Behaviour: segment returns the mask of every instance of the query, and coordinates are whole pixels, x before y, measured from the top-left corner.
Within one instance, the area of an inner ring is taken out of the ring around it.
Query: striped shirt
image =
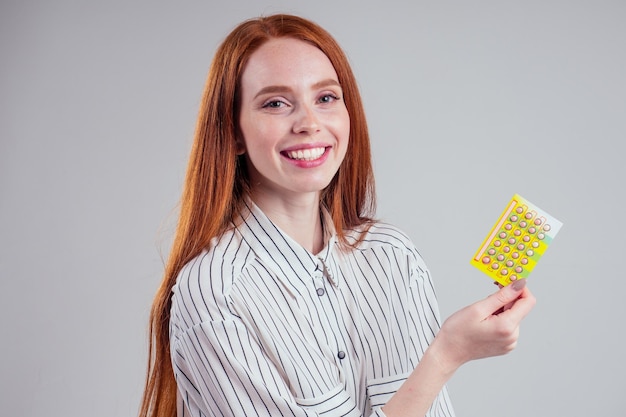
[[[178,416],[384,416],[381,408],[410,374],[440,327],[438,308],[429,272],[411,241],[395,227],[376,222],[366,231],[347,231],[348,240],[356,240],[361,232],[366,234],[357,248],[348,250],[338,243],[328,214],[324,212],[325,248],[315,256],[279,229],[256,205],[249,201],[239,223],[211,242],[211,247],[182,268],[173,290],[170,329],[171,355],[178,388]],[[445,387],[434,402],[427,416],[455,416]]]

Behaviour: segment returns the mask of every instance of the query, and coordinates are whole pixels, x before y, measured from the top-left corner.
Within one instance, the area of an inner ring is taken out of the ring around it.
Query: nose
[[[303,133],[312,134],[316,132],[320,129],[319,121],[315,112],[310,106],[302,105],[298,110],[296,114],[296,118],[294,121],[293,129],[294,133]]]

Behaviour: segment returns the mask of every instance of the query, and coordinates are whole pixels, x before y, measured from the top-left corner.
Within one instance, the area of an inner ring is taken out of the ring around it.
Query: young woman
[[[243,22],[226,38],[216,54],[209,73],[185,183],[177,232],[163,281],[152,307],[149,369],[141,416],[364,416],[454,416],[444,384],[460,365],[470,360],[503,354],[515,347],[520,322],[535,302],[523,279],[458,312],[440,325],[436,299],[427,267],[411,241],[396,228],[373,220],[374,194],[368,133],[360,96],[347,59],[333,38],[315,23],[294,16],[276,15]]]

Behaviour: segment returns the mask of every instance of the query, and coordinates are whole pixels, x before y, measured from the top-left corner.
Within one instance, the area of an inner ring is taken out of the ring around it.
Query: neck
[[[276,199],[275,197],[267,198],[261,193],[253,193],[251,197],[257,206],[279,227],[293,239],[314,255],[323,249],[323,230],[320,216],[319,193],[313,193],[308,195],[290,199]]]

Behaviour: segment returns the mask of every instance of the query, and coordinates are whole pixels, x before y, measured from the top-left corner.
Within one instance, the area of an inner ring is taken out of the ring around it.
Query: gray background
[[[524,323],[518,349],[508,356],[471,363],[462,368],[449,384],[458,416],[623,416],[626,373],[624,354],[624,235],[624,142],[626,131],[626,1],[313,1],[191,1],[178,3],[122,1],[1,1],[0,15],[0,414],[8,416],[135,416],[145,371],[147,317],[171,238],[177,204],[204,79],[215,47],[234,25],[245,18],[282,11],[301,14],[320,23],[333,33],[347,51],[361,86],[371,129],[379,199],[379,217],[400,226],[412,236],[434,273],[443,317],[495,290],[488,279],[469,265],[469,259],[513,193],[520,193],[566,224],[530,279],[539,304]]]

